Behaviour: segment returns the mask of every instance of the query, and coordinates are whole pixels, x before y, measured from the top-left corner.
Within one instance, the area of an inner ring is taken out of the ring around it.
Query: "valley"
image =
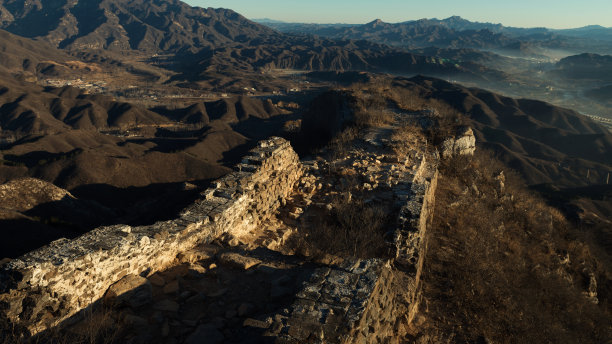
[[[612,28],[593,26],[574,29],[523,28],[471,21],[456,16],[391,23],[378,19],[365,24],[314,24],[250,19],[230,9],[197,7],[179,0],[106,0],[84,1],[0,0],[0,315],[0,343],[379,343],[506,343],[529,342],[603,343],[612,338],[612,263]]]

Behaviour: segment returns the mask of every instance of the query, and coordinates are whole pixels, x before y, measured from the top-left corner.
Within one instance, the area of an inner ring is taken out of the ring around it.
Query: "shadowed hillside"
[[[244,42],[256,39],[267,39],[276,35],[274,31],[266,27],[249,21],[234,11],[221,9],[204,9],[190,6],[178,0],[133,1],[111,0],[100,0],[80,2],[62,1],[5,1],[0,2],[0,8],[6,18],[2,23],[2,27],[9,31],[26,37],[42,39],[60,48],[77,49],[106,49],[120,51],[136,50],[150,52],[163,52],[196,49],[232,42]]]
[[[574,111],[554,106],[544,102],[525,99],[513,99],[480,89],[468,88],[436,79],[424,77],[417,77],[410,79],[398,80],[393,84],[409,88],[414,96],[441,101],[467,116],[474,126],[478,142],[498,152],[505,163],[522,173],[530,184],[551,183],[568,186],[578,186],[604,183],[612,161],[612,136],[608,130]]]
[[[572,80],[590,80],[602,83],[612,83],[612,56],[608,55],[589,54],[585,53],[580,55],[570,56],[560,60],[555,66],[555,69],[551,71],[551,74],[557,76]]]

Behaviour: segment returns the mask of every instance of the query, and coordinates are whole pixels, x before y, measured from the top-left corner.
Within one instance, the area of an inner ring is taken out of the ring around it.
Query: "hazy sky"
[[[441,0],[263,0],[183,0],[194,6],[232,9],[251,19],[268,18],[292,22],[327,23],[365,23],[378,18],[390,23],[425,18],[444,18],[455,15],[474,21],[501,23],[507,26],[530,27],[571,28],[594,24],[612,27],[612,0]]]

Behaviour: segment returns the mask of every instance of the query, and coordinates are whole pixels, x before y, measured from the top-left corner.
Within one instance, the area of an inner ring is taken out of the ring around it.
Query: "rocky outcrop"
[[[147,276],[175,264],[178,255],[201,243],[209,242],[225,233],[237,236],[256,227],[278,208],[302,173],[302,167],[296,154],[286,140],[279,138],[272,138],[262,142],[246,156],[242,163],[236,167],[236,171],[218,180],[213,187],[202,193],[201,199],[183,211],[180,218],[147,226],[134,227],[120,225],[98,228],[74,240],[61,239],[9,262],[0,268],[0,322],[16,325],[30,333],[36,333],[56,325],[99,300],[107,293],[114,293],[109,288],[128,275]]]
[[[454,156],[463,155],[473,155],[475,151],[476,147],[476,142],[474,134],[470,127],[461,127],[454,138],[449,138],[444,141],[441,146],[441,153],[442,157],[446,159]]]
[[[0,207],[3,208],[21,212],[29,210],[41,204],[68,199],[75,199],[75,197],[67,191],[52,184],[35,178],[21,178],[10,181],[4,184],[0,185]]]

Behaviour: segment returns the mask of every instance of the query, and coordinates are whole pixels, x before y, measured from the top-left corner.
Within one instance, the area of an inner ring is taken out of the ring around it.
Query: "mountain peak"
[[[375,20],[364,25],[368,26],[375,27],[386,23],[381,20],[382,19],[375,19]]]
[[[471,22],[459,16],[457,16],[455,15],[442,20],[442,22],[453,23],[469,23]]]

